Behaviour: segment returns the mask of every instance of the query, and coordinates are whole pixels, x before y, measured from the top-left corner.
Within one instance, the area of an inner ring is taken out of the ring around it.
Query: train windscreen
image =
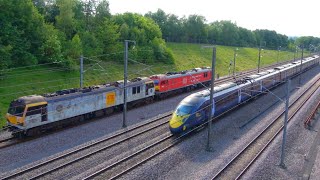
[[[15,116],[19,116],[22,117],[25,107],[25,106],[20,104],[20,103],[15,102],[11,102],[10,106],[8,110],[8,113]]]
[[[187,115],[191,113],[194,107],[195,106],[185,105],[181,104],[183,105],[179,105],[176,110],[176,114],[180,116],[182,116]]]
[[[154,84],[155,86],[159,85],[159,80],[154,80]]]

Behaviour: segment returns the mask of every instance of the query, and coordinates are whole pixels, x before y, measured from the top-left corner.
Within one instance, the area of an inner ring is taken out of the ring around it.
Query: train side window
[[[136,94],[140,93],[141,89],[140,90],[140,86],[136,86],[138,87],[133,87],[132,90],[132,94]]]
[[[41,112],[41,106],[35,106],[33,107],[29,107],[27,110],[26,116],[32,116],[30,115],[40,114]]]

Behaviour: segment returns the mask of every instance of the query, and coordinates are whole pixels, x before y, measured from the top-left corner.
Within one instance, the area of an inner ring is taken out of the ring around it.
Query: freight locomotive
[[[14,136],[18,136],[25,135],[29,136],[36,135],[46,130],[67,124],[74,123],[99,116],[110,114],[115,111],[121,110],[123,106],[124,85],[123,80],[112,83],[105,84],[78,89],[73,89],[61,90],[54,93],[42,95],[36,95],[24,96],[12,101],[6,116],[8,127]],[[211,68],[207,67],[203,67],[179,72],[172,72],[164,74],[153,75],[150,77],[135,78],[127,82],[127,104],[129,108],[142,103],[148,103],[154,100],[154,98],[161,99],[175,92],[186,91],[199,87],[200,83],[208,84],[211,78]]]
[[[231,82],[214,87],[214,94],[212,108],[212,117],[217,116],[254,97],[279,84],[288,78],[300,73],[300,65],[302,70],[302,71],[319,64],[319,55],[304,59],[302,62],[298,61],[284,65],[253,75],[247,77],[237,82]],[[170,131],[174,134],[177,134],[191,130],[197,126],[208,121],[209,117],[210,93],[210,88],[190,95],[183,99],[176,108],[169,122]]]

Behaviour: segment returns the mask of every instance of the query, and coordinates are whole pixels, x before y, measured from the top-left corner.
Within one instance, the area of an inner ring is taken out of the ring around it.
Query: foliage
[[[238,26],[234,23],[230,21],[217,21],[209,23],[206,23],[206,19],[202,16],[198,15],[191,15],[187,17],[178,18],[176,15],[170,14],[166,14],[163,10],[159,9],[155,12],[149,12],[145,14],[145,16],[153,19],[159,26],[162,32],[162,38],[169,42],[178,42],[201,43],[206,43],[232,46],[253,47],[257,47],[261,44],[264,48],[277,50],[278,48],[287,49],[294,51],[295,48],[292,48],[292,43],[296,45],[303,44],[307,45],[311,44],[314,46],[319,46],[319,38],[311,37],[302,37],[297,39],[294,43],[286,36],[271,30],[259,29],[252,31]]]
[[[142,15],[128,13],[112,16],[109,7],[109,2],[105,0],[98,1],[94,0],[30,0],[12,1],[0,0],[0,6],[2,10],[0,14],[2,31],[0,33],[0,70],[9,67],[13,67],[46,63],[63,62],[59,64],[69,68],[76,64],[81,55],[86,57],[99,56],[104,60],[111,59],[118,61],[122,61],[123,57],[123,41],[128,39],[136,41],[138,49],[147,49],[152,51],[151,53],[137,52],[137,58],[146,59],[151,62],[166,59],[162,62],[172,62],[172,57],[163,40],[161,31],[159,27],[152,19],[143,17]]]
[[[136,58],[142,61],[154,62],[156,60],[167,63],[171,63],[173,59],[172,53],[170,51],[166,46],[165,40],[162,40],[162,34],[160,29],[158,25],[151,19],[138,14],[130,13],[120,14],[116,15],[111,19],[120,26],[120,35],[121,39],[126,40],[135,40],[136,44],[142,48],[140,49],[144,49],[143,51],[138,53],[134,53]],[[152,54],[152,56],[148,58],[145,57]],[[147,51],[153,51],[152,53]],[[152,47],[152,50],[150,48],[148,47]]]

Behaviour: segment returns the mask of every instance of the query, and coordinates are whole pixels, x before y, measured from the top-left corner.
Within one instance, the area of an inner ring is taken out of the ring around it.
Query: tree
[[[77,59],[81,56],[83,52],[82,51],[82,43],[80,38],[78,34],[76,34],[72,39],[70,45],[70,47],[68,51],[68,57],[72,59]]]
[[[62,31],[66,35],[67,39],[71,39],[73,37],[75,30],[74,14],[73,10],[75,6],[75,1],[73,0],[57,0],[57,4],[59,8],[59,14],[60,15],[56,16],[56,25],[58,29]]]
[[[98,27],[96,32],[96,36],[99,41],[100,45],[99,45],[102,49],[102,53],[108,54],[109,53],[114,51],[111,51],[115,49],[112,47],[116,45],[119,39],[120,35],[119,30],[119,26],[112,21],[106,18],[102,24]]]
[[[109,8],[109,4],[107,0],[102,0],[98,5],[96,9],[96,20],[99,22],[103,22],[105,18],[111,18],[111,14]]]
[[[148,50],[152,50],[153,58],[166,63],[171,63],[173,59],[172,53],[167,49],[165,42],[162,38],[162,34],[160,29],[158,25],[151,19],[138,14],[130,13],[123,13],[125,14],[120,14],[113,16],[112,20],[118,25],[120,26],[120,33],[121,33],[120,37],[127,39],[136,41],[137,45],[140,50],[147,50],[147,51],[143,52],[139,52],[135,51],[133,53],[134,58],[143,59],[142,61],[153,62],[152,60],[146,57],[151,54]],[[152,47],[152,49],[149,48]]]
[[[205,22],[206,20],[203,16],[195,15],[190,15],[183,25],[185,26],[186,38],[191,42],[198,42],[200,43],[207,42],[208,31],[207,30]]]
[[[46,35],[45,40],[41,47],[42,55],[42,56],[39,61],[41,63],[55,62],[59,62],[63,60],[62,50],[62,46],[58,35],[58,31],[51,25],[46,25],[45,28],[45,33]]]
[[[0,6],[2,10],[0,12],[1,26],[0,37],[1,37],[0,41],[1,55],[10,59],[5,60],[5,63],[1,63],[1,66],[19,66],[35,64],[37,63],[37,59],[41,56],[40,48],[42,43],[43,43],[44,37],[43,31],[44,27],[44,21],[43,17],[39,14],[37,10],[34,6],[31,0],[12,1],[0,0]]]

